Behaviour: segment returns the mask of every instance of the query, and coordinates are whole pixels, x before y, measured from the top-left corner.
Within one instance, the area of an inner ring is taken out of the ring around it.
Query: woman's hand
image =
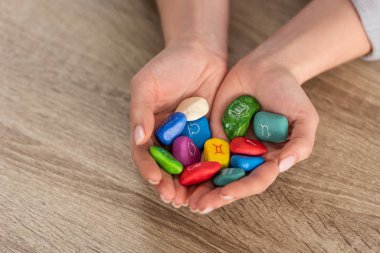
[[[213,137],[227,139],[221,123],[224,112],[228,105],[240,95],[248,94],[258,99],[261,105],[261,110],[282,114],[288,118],[290,127],[289,141],[283,144],[267,144],[269,151],[265,156],[266,162],[241,180],[232,183],[224,187],[214,187],[210,181],[201,185],[191,194],[189,205],[192,210],[197,210],[201,213],[207,213],[215,209],[239,199],[261,193],[272,184],[280,172],[285,171],[298,162],[308,158],[313,148],[315,135],[319,119],[316,110],[294,76],[282,66],[277,66],[273,63],[265,63],[252,59],[248,56],[240,62],[229,72],[218,91],[215,100],[211,117],[211,126]]]
[[[143,178],[155,186],[163,201],[167,203],[172,202],[175,207],[188,204],[188,188],[180,185],[177,178],[167,173],[159,167],[150,155],[148,148],[154,144],[153,132],[156,127],[175,110],[177,106],[183,99],[193,96],[200,96],[205,98],[208,102],[211,108],[216,91],[224,77],[227,69],[226,61],[226,57],[224,53],[219,54],[201,43],[192,41],[187,41],[182,43],[178,43],[168,46],[160,53],[143,67],[133,78],[131,82],[131,120],[133,135],[131,139],[131,144],[132,156]]]

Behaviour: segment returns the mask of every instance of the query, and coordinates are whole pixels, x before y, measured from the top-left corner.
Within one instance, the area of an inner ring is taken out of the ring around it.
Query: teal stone
[[[149,149],[150,153],[154,159],[160,166],[162,168],[170,174],[180,174],[183,170],[183,165],[177,160],[166,150],[160,147],[156,146],[151,146]]]
[[[222,120],[222,124],[227,137],[231,140],[236,137],[245,136],[247,132],[250,122],[254,114],[260,110],[260,106],[258,101],[254,98],[248,95],[242,95],[233,101],[226,109]]]
[[[253,129],[256,136],[259,140],[268,142],[277,143],[281,143],[286,141],[288,137],[288,120],[285,116],[278,114],[268,112],[260,111],[254,116],[253,123]]]
[[[240,168],[225,168],[227,169],[222,169],[217,175],[217,176],[213,178],[213,183],[217,186],[224,186],[235,181],[236,181],[245,176],[245,170]]]

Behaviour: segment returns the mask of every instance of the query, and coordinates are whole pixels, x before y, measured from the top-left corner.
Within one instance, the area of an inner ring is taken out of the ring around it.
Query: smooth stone
[[[288,137],[288,120],[285,116],[278,114],[268,112],[260,111],[255,116],[253,120],[253,128],[256,136],[259,140],[269,142],[277,143],[281,143],[286,141]]]
[[[212,161],[219,162],[222,166],[224,168],[228,167],[229,163],[230,156],[229,143],[224,140],[217,138],[213,138],[206,141],[204,147],[204,160],[207,161]]]
[[[166,150],[161,147],[155,146],[151,146],[149,149],[151,154],[154,159],[160,166],[162,168],[170,174],[180,174],[183,170],[183,165],[177,160]]]
[[[250,155],[255,156],[259,156],[264,154],[267,153],[267,149],[265,145],[257,140],[252,139],[243,137],[236,137],[231,141],[230,145],[230,149],[232,153],[237,154]]]
[[[178,106],[176,110],[176,112],[180,112],[186,115],[188,121],[192,121],[197,120],[204,116],[208,113],[209,109],[209,107],[208,103],[206,99],[202,97],[191,97],[182,101]]]
[[[259,103],[256,99],[251,96],[247,95],[243,95],[234,100],[226,109],[222,120],[222,124],[227,137],[231,140],[236,137],[246,135],[252,117],[255,113],[259,111],[260,107]]]
[[[179,161],[184,167],[200,162],[201,156],[199,149],[196,146],[190,138],[185,136],[179,136],[174,140],[172,148],[172,153],[173,157]]]
[[[210,130],[209,123],[206,117],[203,117],[195,121],[188,121],[181,135],[189,137],[199,149],[203,149],[204,145],[204,144],[207,140],[211,138],[211,132]]]
[[[224,186],[235,181],[236,181],[245,176],[245,172],[244,169],[238,168],[225,168],[227,169],[223,169],[214,177],[213,182],[215,185],[220,186]]]
[[[240,155],[233,155],[230,160],[230,166],[233,167],[240,168],[245,170],[245,172],[249,172],[253,170],[265,162],[264,158],[259,156],[257,157],[248,156]]]
[[[189,166],[184,169],[182,174],[180,175],[179,180],[180,183],[185,186],[197,184],[210,180],[214,175],[220,171],[221,167],[220,163],[216,162],[200,162]]]
[[[160,142],[161,143],[165,145],[170,145],[174,140],[177,137],[181,134],[186,125],[187,120],[185,115],[184,114],[179,112],[175,112],[168,117],[157,129],[155,133],[156,137]]]

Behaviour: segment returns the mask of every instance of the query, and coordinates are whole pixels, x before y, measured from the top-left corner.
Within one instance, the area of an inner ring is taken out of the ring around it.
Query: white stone
[[[178,106],[176,110],[176,112],[180,112],[186,115],[187,121],[192,121],[197,120],[207,114],[209,110],[209,106],[206,99],[201,97],[191,97],[182,101]]]

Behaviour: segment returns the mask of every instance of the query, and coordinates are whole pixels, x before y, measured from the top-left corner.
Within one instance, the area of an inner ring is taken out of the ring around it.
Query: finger
[[[180,184],[177,176],[174,179],[174,184],[176,192],[176,195],[173,201],[172,202],[173,207],[178,208],[182,206],[186,206],[187,205],[188,197],[188,187],[186,187]]]
[[[150,139],[147,144],[137,146],[135,142],[131,140],[131,148],[132,158],[134,161],[142,177],[150,183],[154,185],[155,185],[159,184],[162,178],[162,171],[155,161],[151,156],[149,152],[149,146],[153,145],[153,141]]]
[[[318,114],[315,110],[311,110],[306,116],[301,119],[296,120],[293,125],[293,129],[288,143],[284,147],[278,157],[279,161],[279,168],[280,172],[284,172],[290,168],[296,163],[306,159],[310,156],[314,145],[315,137],[316,132],[319,120]]]
[[[152,134],[154,127],[154,104],[155,98],[153,86],[155,80],[150,80],[150,81],[145,78],[141,77],[138,73],[131,81],[131,107],[130,111],[131,119],[131,129],[133,129],[133,133],[134,141],[137,145],[141,145],[146,143],[150,138]]]
[[[190,209],[192,212],[196,212],[198,210],[198,206],[197,204],[199,199],[205,194],[210,191],[215,187],[211,181],[209,181],[204,183],[203,183],[196,187],[196,188],[189,198],[189,205]]]
[[[173,178],[172,175],[171,175],[166,172],[162,170],[162,179],[158,185],[155,185],[156,192],[157,191],[160,195],[161,199],[163,202],[168,204],[168,203],[172,202],[176,195],[176,191]]]
[[[240,199],[260,193],[266,190],[275,180],[279,173],[278,170],[276,161],[268,161],[256,169],[247,176],[239,180],[221,188],[217,188],[209,192],[202,197],[198,202],[199,213],[205,214],[210,212],[215,209],[231,203],[236,200]]]
[[[228,139],[223,129],[222,122],[223,115],[225,110],[230,103],[238,96],[243,94],[241,87],[235,77],[231,77],[235,75],[228,74],[223,82],[220,87],[215,97],[215,98],[211,115],[210,124],[211,129],[214,137],[223,139],[228,140]]]

